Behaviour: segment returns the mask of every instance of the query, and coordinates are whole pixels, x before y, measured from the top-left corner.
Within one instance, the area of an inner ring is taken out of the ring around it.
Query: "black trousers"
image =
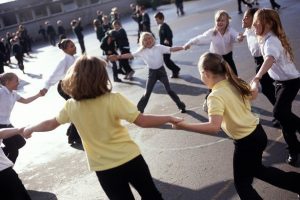
[[[134,200],[134,197],[130,188],[130,184],[137,190],[140,195],[142,200],[162,200],[161,193],[157,189],[154,183],[147,164],[141,155],[140,155],[128,162],[120,166],[107,170],[101,171],[97,171],[96,174],[101,185],[106,194],[110,200]]]
[[[280,5],[279,4],[274,1],[276,0],[270,0],[271,5],[273,9],[278,8]]]
[[[236,66],[233,59],[233,53],[231,52],[227,53],[229,54],[222,55],[223,59],[228,63],[234,73],[238,76],[238,72],[237,71]]]
[[[73,123],[71,123],[67,131],[68,141],[69,143],[73,143],[73,141],[79,141],[77,142],[81,141],[81,139],[75,126]],[[61,80],[58,84],[57,89],[58,93],[66,100],[70,99],[71,97],[63,91],[61,85]]]
[[[8,158],[14,163],[15,163],[19,154],[19,149],[23,147],[26,143],[26,140],[20,135],[14,135],[14,136],[4,139],[3,138],[3,143],[5,146],[6,147],[2,147],[3,151]],[[0,124],[0,129],[3,128],[13,128],[13,126],[11,124],[7,125]]]
[[[276,97],[276,101],[274,105],[273,112],[274,117],[279,121],[281,125],[284,138],[288,146],[290,154],[295,154],[300,152],[300,143],[297,138],[296,134],[297,130],[300,134],[300,118],[292,112],[292,104],[299,90],[300,86],[300,78],[296,78],[298,79],[294,79],[286,81],[275,81]]]
[[[178,74],[180,70],[180,66],[179,68],[171,59],[171,54],[163,54],[164,64],[165,62],[166,67],[170,69],[171,70],[173,74]]]
[[[270,77],[268,73],[265,73],[262,77],[260,81],[261,86],[262,90],[262,92],[268,99],[272,105],[274,105],[276,100],[275,95],[275,81]],[[255,62],[257,66],[256,69],[256,74],[259,71],[264,61],[263,57],[261,56],[259,57],[254,57]]]
[[[171,98],[176,104],[179,109],[181,109],[185,108],[185,104],[182,102],[181,101],[177,94],[172,90],[171,90],[167,74],[164,67],[163,66],[158,69],[149,69],[148,79],[146,85],[146,91],[145,93],[139,101],[137,105],[138,110],[143,113],[146,106],[148,102],[152,92],[155,85],[158,80],[163,84],[168,94]]]
[[[239,140],[235,140],[234,143],[235,146],[233,159],[234,181],[235,187],[239,196],[243,200],[262,200],[262,199],[252,186],[253,179],[254,177],[278,187],[297,193],[300,193],[300,174],[295,172],[286,172],[276,168],[272,167],[267,167],[262,164],[262,155],[265,148],[267,144],[267,137],[265,132],[260,123],[255,130],[248,136]]]
[[[123,68],[123,72],[124,70],[126,74],[130,73],[132,70],[133,72],[133,70],[130,65],[129,63],[129,59],[121,59],[120,58],[119,63],[120,68]],[[123,54],[130,53],[130,52],[129,48],[120,48],[120,53]]]
[[[84,38],[78,38],[78,42],[79,42],[82,54],[86,53],[84,52],[86,51],[84,42]]]
[[[8,168],[2,171],[0,171],[0,193],[1,199],[6,200],[4,199],[11,200],[31,200],[31,199],[21,180],[19,179],[18,175],[11,167]]]

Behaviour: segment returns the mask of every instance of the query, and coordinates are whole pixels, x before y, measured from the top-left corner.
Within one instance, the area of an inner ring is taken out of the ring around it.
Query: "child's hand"
[[[178,123],[173,123],[172,126],[173,129],[181,129],[181,128],[185,122],[184,123],[184,119],[181,119],[183,120],[176,122]]]
[[[40,90],[40,92],[39,92],[41,96],[44,96],[47,92],[48,90],[44,88],[45,89]]]
[[[185,119],[179,117],[175,117],[171,116],[171,118],[170,123],[175,124],[179,123]]]
[[[251,98],[252,100],[256,99],[257,95],[258,97],[259,87],[259,79],[255,78],[250,82],[250,88],[252,89],[250,89],[252,93],[252,98]]]
[[[27,129],[26,127],[21,135],[25,138],[27,139],[31,137],[33,132],[31,128],[27,127]]]
[[[108,55],[108,60],[111,60],[109,61],[114,62],[118,60],[118,55],[110,55],[109,57]]]
[[[186,50],[190,49],[191,45],[185,45],[184,44],[183,49]]]

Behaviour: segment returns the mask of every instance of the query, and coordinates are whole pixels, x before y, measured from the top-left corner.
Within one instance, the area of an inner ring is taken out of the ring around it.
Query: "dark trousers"
[[[243,0],[237,0],[238,2],[238,11],[242,12],[241,5],[242,2],[247,5],[250,6],[248,5],[252,5]]]
[[[11,167],[8,168],[2,171],[0,171],[0,195],[1,199],[6,200],[4,199],[11,200],[31,200],[31,199],[21,180],[19,179],[18,175]]]
[[[157,189],[154,183],[147,164],[141,155],[140,155],[128,162],[120,166],[107,170],[101,171],[97,171],[96,174],[101,185],[106,194],[110,200],[134,200],[134,197],[130,188],[130,184],[137,190],[142,200],[162,200],[161,193]]]
[[[181,109],[185,108],[185,107],[184,103],[180,101],[180,99],[176,93],[172,90],[171,90],[167,74],[164,67],[162,66],[161,68],[157,69],[149,69],[148,79],[146,85],[146,91],[145,93],[139,101],[137,105],[138,110],[143,113],[146,106],[151,95],[153,89],[155,85],[158,80],[163,84],[168,94],[174,102],[175,102],[179,109]]]
[[[78,38],[78,40],[81,50],[82,54],[84,54],[86,50],[85,48],[84,39],[85,38]]]
[[[4,139],[3,140],[3,144],[6,146],[2,148],[6,156],[14,163],[15,163],[17,158],[19,154],[19,149],[23,147],[26,143],[26,140],[20,135],[14,135],[14,136]],[[13,128],[13,126],[11,124],[7,125],[1,125],[0,123],[0,129],[3,128]]]
[[[281,6],[279,4],[274,1],[276,0],[270,0],[271,5],[273,9],[278,8]]]
[[[123,68],[123,72],[124,70],[126,74],[131,73],[129,72],[133,71],[129,63],[129,59],[121,59],[119,60],[119,64],[120,68]],[[130,50],[127,48],[120,48],[120,53],[123,54],[130,53]]]
[[[179,12],[182,16],[183,15],[185,14],[183,10],[183,0],[175,0],[175,3],[177,11],[177,15],[179,15]]]
[[[24,71],[24,66],[23,59],[24,61],[23,56],[23,54],[21,53],[19,53],[15,55],[15,59],[17,60],[18,64],[20,70]]]
[[[272,105],[274,105],[276,100],[275,95],[275,85],[274,80],[270,77],[268,73],[265,73],[262,77],[260,81],[261,86],[262,90],[262,92],[268,99]],[[263,57],[261,56],[259,57],[254,57],[255,62],[257,66],[256,69],[256,74],[259,71],[264,61]]]
[[[288,146],[290,154],[295,154],[300,152],[300,143],[297,138],[296,131],[300,131],[300,118],[292,112],[292,104],[299,90],[300,86],[300,78],[296,78],[298,79],[294,79],[286,81],[275,81],[276,97],[276,101],[274,105],[273,112],[275,118],[279,121],[281,125],[284,138]]]
[[[171,54],[163,54],[164,64],[165,62],[166,67],[170,69],[171,70],[173,74],[178,74],[180,70],[180,66],[179,68],[171,59]]]
[[[228,63],[234,73],[238,76],[238,72],[237,71],[236,66],[233,59],[233,53],[231,52],[225,55],[222,55],[223,59]]]
[[[239,195],[242,200],[260,200],[262,199],[252,186],[253,179],[254,177],[278,187],[297,193],[300,193],[300,174],[295,172],[285,172],[276,168],[272,167],[267,167],[262,164],[262,155],[265,148],[267,144],[267,137],[261,125],[258,125],[256,129],[248,136],[242,139],[233,141],[235,146],[233,159],[234,181],[235,187]]]
[[[73,123],[71,123],[67,131],[68,141],[69,143],[73,143],[73,141],[76,141],[81,142],[81,139],[75,126]],[[60,81],[57,87],[57,90],[60,95],[66,100],[70,99],[71,97],[63,91],[61,85],[61,81]]]

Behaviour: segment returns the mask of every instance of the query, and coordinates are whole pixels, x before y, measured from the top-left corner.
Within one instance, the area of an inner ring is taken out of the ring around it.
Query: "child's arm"
[[[188,123],[183,121],[178,123],[174,123],[173,126],[173,128],[185,130],[198,133],[207,134],[218,133],[221,129],[221,125],[223,118],[222,116],[216,115],[211,115],[213,116],[209,116],[209,120],[208,122],[200,123]]]
[[[170,48],[170,52],[174,52],[184,50],[184,47],[178,47],[180,46],[176,47],[172,47]]]
[[[46,120],[39,123],[35,125],[30,126],[25,128],[23,133],[23,137],[28,138],[30,138],[33,132],[44,132],[51,131],[55,129],[61,125],[57,122],[56,118],[51,118],[53,119]]]
[[[45,93],[42,89],[41,91],[38,91],[40,92],[35,95],[27,98],[25,98],[21,97],[18,101],[17,99],[18,102],[26,104],[30,103],[40,97],[45,95],[46,91]]]
[[[130,53],[125,53],[127,54],[116,55],[112,55],[108,56],[108,59],[111,61],[116,61],[120,59],[129,59],[133,58],[133,55]]]
[[[141,113],[136,119],[134,122],[136,125],[144,128],[151,127],[159,126],[164,124],[169,123],[175,124],[182,121],[184,119],[171,116],[163,115],[157,115],[143,114]]]
[[[24,127],[22,128],[6,128],[0,129],[0,139],[5,139],[11,137],[15,135],[20,134],[23,132],[24,128]]]

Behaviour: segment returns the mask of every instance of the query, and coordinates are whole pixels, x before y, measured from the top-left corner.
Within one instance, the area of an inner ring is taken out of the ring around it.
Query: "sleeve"
[[[64,69],[66,64],[66,60],[64,59],[62,60],[61,60],[54,71],[50,76],[46,82],[45,83],[44,88],[49,89],[52,85],[56,84],[59,80],[61,80],[64,75]]]
[[[213,29],[209,29],[209,30],[200,35],[197,36],[189,40],[185,45],[196,45],[207,44],[211,42],[212,38]]]
[[[263,51],[264,51],[264,55],[265,57],[270,56],[274,57],[275,60],[278,60],[281,54],[282,45],[281,44],[279,40],[274,40],[270,38],[271,39],[266,40]]]
[[[208,97],[207,99],[208,113],[209,116],[214,115],[218,115],[223,116],[225,108],[224,102],[223,102],[221,98],[216,96],[212,95],[212,92]]]
[[[67,100],[64,106],[60,111],[56,117],[55,117],[58,123],[61,124],[69,123],[70,121],[70,119],[67,112],[68,101]]]
[[[113,111],[119,119],[123,119],[131,123],[133,123],[139,115],[140,113],[138,110],[136,105],[135,105],[120,93],[116,93],[114,96],[114,98],[112,104],[115,105],[119,105],[117,106],[113,106],[114,111]]]
[[[171,49],[170,51],[171,47],[163,45],[159,45],[161,44],[157,45],[158,46],[160,51],[161,51],[162,54],[170,54],[171,53]]]
[[[238,41],[239,31],[238,33],[235,29],[231,28],[230,29],[230,33],[232,42],[233,41],[238,42]]]
[[[142,57],[143,55],[143,50],[142,52],[143,48],[140,48],[131,54],[133,55],[131,56],[136,57]]]

